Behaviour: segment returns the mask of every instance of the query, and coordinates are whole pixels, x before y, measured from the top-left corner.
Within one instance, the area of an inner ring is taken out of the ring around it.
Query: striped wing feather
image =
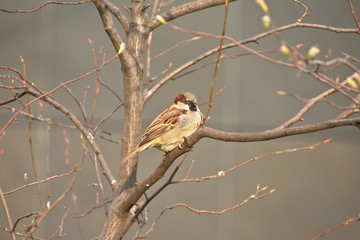
[[[154,120],[146,130],[142,138],[138,147],[140,147],[153,140],[161,136],[169,131],[174,128],[174,126],[178,124],[180,115],[187,112],[187,110],[177,109],[179,108],[174,107],[170,107],[156,117]]]

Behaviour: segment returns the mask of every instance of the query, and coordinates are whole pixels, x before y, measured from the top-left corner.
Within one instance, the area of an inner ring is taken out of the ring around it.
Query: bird
[[[150,148],[154,147],[167,153],[179,146],[180,148],[186,137],[187,137],[194,133],[199,127],[203,119],[203,115],[198,107],[196,95],[190,92],[183,92],[178,94],[171,106],[166,109],[156,117],[146,130],[136,148],[127,155],[122,161],[126,161],[127,159],[135,154]]]

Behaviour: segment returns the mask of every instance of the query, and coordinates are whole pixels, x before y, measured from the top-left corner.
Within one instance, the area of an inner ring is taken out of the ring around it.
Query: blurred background
[[[242,167],[223,177],[199,183],[174,184],[165,189],[149,206],[147,230],[165,207],[178,203],[184,203],[200,210],[220,211],[239,203],[255,192],[258,184],[277,190],[265,199],[251,201],[236,210],[221,215],[195,214],[183,208],[165,211],[148,239],[295,239],[311,239],[350,218],[357,216],[360,211],[360,131],[353,127],[343,127],[311,134],[290,137],[264,142],[242,143],[227,143],[203,139],[195,145],[195,151],[190,153],[174,179],[184,179],[193,159],[195,161],[188,177],[193,178],[211,175],[263,154],[294,148],[309,146],[331,138],[331,142],[313,149],[275,155],[263,158]],[[62,83],[94,70],[94,62],[88,41],[90,37],[96,54],[102,59],[103,52],[109,60],[115,52],[104,30],[95,6],[90,3],[77,6],[49,5],[34,13],[0,13],[0,65],[22,70],[20,55],[25,59],[26,76],[44,91],[51,90]],[[215,92],[226,86],[222,94],[215,98],[208,126],[227,131],[240,132],[256,132],[274,128],[286,121],[300,110],[304,104],[289,96],[277,95],[278,90],[295,93],[304,98],[312,98],[328,89],[325,85],[297,71],[262,60],[255,56],[248,55],[222,61],[215,85]],[[65,206],[74,211],[74,198],[76,198],[78,215],[85,213],[95,206],[98,188],[88,186],[97,181],[93,164],[88,157],[83,160],[80,173],[71,194],[67,194],[64,204],[59,204],[40,226],[35,235],[49,239],[64,219],[63,231],[65,239],[81,239],[80,228],[85,239],[95,238],[101,231],[105,217],[104,208],[94,210],[89,216],[76,220],[66,213]],[[51,126],[50,133],[42,122],[32,121],[33,143],[39,179],[46,179],[46,158],[50,163],[50,176],[67,172],[65,150],[69,147],[70,169],[80,162],[83,152],[78,130],[65,128],[71,145],[64,144],[63,127]],[[15,123],[8,128],[0,143],[0,147],[4,152],[0,159],[0,186],[5,193],[24,184],[24,173],[29,176],[28,182],[35,181],[30,157],[28,121],[24,116],[18,116]],[[291,45],[304,44],[301,50],[304,55],[311,46],[318,45],[321,59],[331,50],[332,57],[343,57],[342,52],[360,59],[359,34],[342,34],[314,29],[297,28],[279,33]],[[203,103],[208,97],[214,68],[214,64],[174,81],[170,81],[147,102],[144,110],[143,129],[147,127],[155,116],[171,104],[178,92],[193,91]],[[230,4],[228,17],[227,34],[237,40],[249,38],[264,31],[261,20],[263,13],[255,2],[239,0]],[[303,22],[321,24],[343,28],[356,28],[347,1],[328,0],[303,1],[310,9]],[[151,78],[166,69],[171,61],[173,69],[218,45],[219,40],[204,37],[185,44],[151,62]],[[185,16],[171,23],[187,29],[221,35],[224,13],[224,5]],[[5,196],[13,222],[29,213],[41,211],[36,188],[31,187]],[[288,0],[268,1],[270,15],[277,27],[292,23],[302,16],[304,9],[297,3]],[[151,53],[154,56],[177,43],[195,35],[181,33],[163,26],[154,31]],[[92,75],[67,86],[82,101],[87,91],[85,108],[90,116],[95,89],[96,76]],[[123,96],[120,62],[116,59],[100,71],[100,78],[119,95]],[[95,111],[94,123],[98,122],[121,103],[107,88],[101,87]],[[138,180],[142,180],[152,172],[162,159],[162,153],[152,149],[140,154]],[[95,136],[114,175],[117,176],[121,146]],[[325,120],[342,113],[325,103],[320,103],[305,116],[303,124]],[[360,239],[360,223],[353,222],[328,234],[322,239]],[[111,133],[110,139],[121,140],[123,112],[120,108],[100,129]],[[63,88],[52,95],[81,119],[80,111],[72,98]],[[0,2],[1,9],[33,9],[41,5],[39,1],[7,1]],[[69,179],[65,177],[51,181],[51,204],[68,188]],[[279,49],[279,42],[273,35],[247,46],[257,50]],[[69,120],[50,106],[44,105],[45,116],[58,123],[70,124]],[[334,70],[333,77],[343,80],[352,73],[343,67]],[[0,109],[0,128],[13,116],[10,110]],[[153,186],[148,195],[157,190],[170,175],[178,160],[162,181]],[[340,104],[348,104],[347,100],[339,94],[329,98]],[[241,48],[233,48],[223,52],[228,55],[245,53]],[[31,222],[31,218],[26,218],[17,225],[18,232]],[[0,226],[8,226],[2,206],[0,212]],[[106,179],[102,178],[107,197],[111,200],[111,190],[107,184]],[[360,2],[353,0],[355,14],[360,18]],[[0,89],[1,101],[12,96],[6,91]],[[0,239],[11,239],[7,232],[0,230]],[[268,55],[287,61],[280,52]],[[48,186],[42,183],[41,188],[45,200]],[[33,107],[34,115],[39,113],[39,103],[34,103]],[[129,1],[117,2],[117,6],[129,5]],[[173,5],[180,5],[186,1],[175,1]],[[213,56],[199,65],[217,57]],[[130,232],[125,239],[132,239]],[[1,79],[6,85],[9,79]],[[17,102],[14,107],[21,108]],[[206,111],[206,104],[201,110]]]

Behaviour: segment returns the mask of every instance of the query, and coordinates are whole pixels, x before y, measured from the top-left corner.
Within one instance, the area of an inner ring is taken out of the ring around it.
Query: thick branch
[[[104,1],[107,6],[107,7],[111,13],[115,16],[122,26],[126,34],[130,33],[129,32],[130,26],[130,24],[128,20],[125,15],[123,15],[117,6],[112,3],[112,2],[108,0],[104,0]]]
[[[93,1],[98,11],[100,16],[103,23],[104,29],[105,30],[113,45],[116,51],[117,52],[118,52],[120,48],[122,43],[124,42],[118,32],[109,13],[108,8],[109,8],[106,4],[104,0],[95,0]],[[119,54],[119,58],[123,66],[132,66],[133,64],[132,59],[128,52],[126,48],[125,48],[121,54]],[[111,8],[113,6],[110,6],[110,9],[115,10]],[[123,29],[126,31],[126,28]]]
[[[225,0],[198,0],[192,2],[181,5],[177,7],[172,8],[166,12],[160,14],[165,20],[166,21],[170,21],[177,18],[194,12],[213,7],[220,5],[225,4]],[[162,24],[155,18],[154,17],[149,25],[151,31],[160,26]],[[230,2],[234,1],[236,0],[230,0]]]
[[[268,140],[290,136],[294,135],[310,133],[343,126],[360,126],[360,116],[359,118],[345,119],[340,119],[336,120],[334,119],[325,121],[318,123],[301,126],[294,127],[281,129],[277,129],[254,133],[238,133],[226,132],[206,127],[201,128],[195,135],[199,135],[194,139],[196,143],[200,138],[205,137],[228,142],[240,142],[263,141]],[[188,142],[192,145],[192,141]],[[191,140],[194,138],[191,136]]]
[[[348,119],[334,119],[325,121],[318,123],[301,126],[282,129],[276,129],[252,133],[241,133],[227,132],[203,126],[186,140],[187,148],[191,147],[202,138],[206,137],[222,141],[231,142],[240,142],[263,141],[295,135],[310,133],[343,126],[360,126],[360,117],[356,118]],[[163,174],[176,158],[186,152],[186,150],[181,150],[178,148],[167,154],[164,160],[150,176],[138,184],[129,197],[128,202],[124,202],[124,206],[130,209],[138,197],[141,197],[138,194],[143,192],[163,176]]]
[[[148,189],[155,183],[162,178],[167,170],[177,158],[186,152],[191,147],[201,139],[205,137],[228,142],[240,142],[263,141],[294,135],[310,133],[337,127],[346,126],[360,126],[360,116],[359,118],[331,120],[325,121],[319,123],[282,129],[275,129],[261,132],[251,133],[240,133],[226,132],[204,126],[199,128],[199,130],[189,137],[188,137],[186,142],[182,149],[177,148],[167,154],[164,159],[151,175],[138,184],[134,188],[130,190],[128,197],[124,200],[114,199],[114,205],[118,206],[120,212],[129,211],[131,208],[146,191]],[[128,229],[123,229],[120,235],[123,237]]]
[[[146,46],[146,41],[148,34],[147,24],[148,20],[145,12],[146,8],[145,1],[141,0],[135,0],[131,2],[130,11],[130,28],[128,33],[127,48],[120,58],[122,65],[122,70],[124,87],[125,109],[124,121],[122,137],[122,157],[128,154],[137,144],[140,137],[141,122],[143,107],[143,101],[141,85],[143,74],[144,47]],[[128,219],[129,211],[126,209],[118,207],[119,203],[128,198],[128,193],[135,187],[136,181],[137,158],[134,156],[127,161],[122,163],[120,167],[118,182],[116,187],[115,196],[101,234],[98,239],[119,239],[120,231],[123,227]],[[105,29],[107,31],[106,26],[114,27],[109,21],[106,25],[103,20]],[[106,9],[101,8],[100,11],[105,11]]]

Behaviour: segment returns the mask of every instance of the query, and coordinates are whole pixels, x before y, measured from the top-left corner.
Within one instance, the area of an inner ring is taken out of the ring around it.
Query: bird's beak
[[[191,107],[193,107],[197,106],[197,104],[196,100],[192,100],[191,102],[190,100]]]

